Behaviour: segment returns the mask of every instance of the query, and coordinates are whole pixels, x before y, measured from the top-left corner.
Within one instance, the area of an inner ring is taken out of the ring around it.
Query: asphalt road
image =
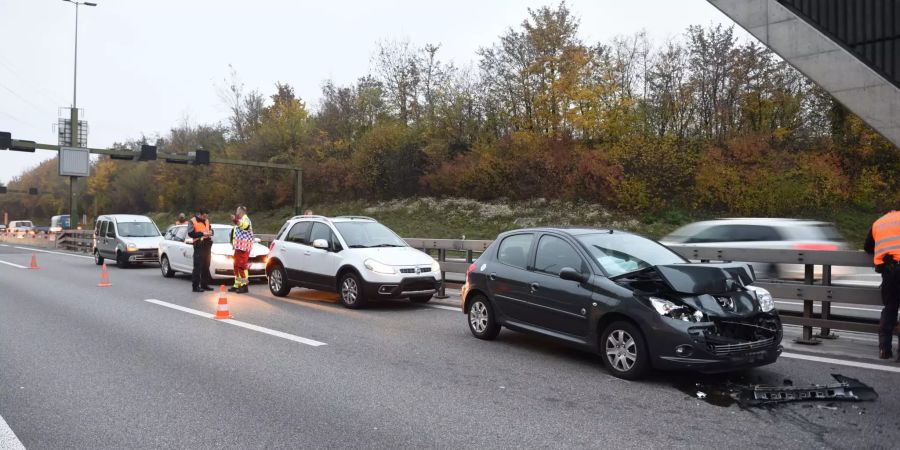
[[[162,279],[157,266],[108,270],[113,287],[99,288],[100,269],[88,258],[66,254],[38,253],[39,270],[28,270],[31,251],[0,245],[0,447],[4,444],[3,422],[26,448],[515,448],[595,448],[780,447],[891,448],[900,438],[900,372],[782,357],[774,365],[729,375],[703,376],[687,373],[657,373],[642,382],[626,382],[606,374],[598,358],[536,337],[505,331],[492,343],[471,337],[462,314],[447,304],[414,305],[404,301],[385,302],[361,311],[344,310],[330,295],[296,290],[286,299],[273,298],[264,284],[254,284],[249,295],[229,295],[229,306],[237,324],[219,322],[190,311],[214,313],[218,293],[193,294],[188,278]],[[744,409],[736,405],[718,406],[696,398],[697,384],[711,395],[727,382],[807,385],[830,382],[830,372],[858,378],[880,393],[878,401],[855,403],[811,403]]]

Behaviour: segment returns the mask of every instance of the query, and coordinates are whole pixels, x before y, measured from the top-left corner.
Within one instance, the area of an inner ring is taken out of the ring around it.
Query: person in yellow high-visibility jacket
[[[234,279],[234,285],[228,291],[239,293],[247,293],[249,282],[249,258],[254,244],[253,235],[252,224],[247,214],[247,208],[244,206],[238,206],[235,213],[232,217],[232,221],[234,225],[231,237],[232,244],[234,249],[233,261]]]

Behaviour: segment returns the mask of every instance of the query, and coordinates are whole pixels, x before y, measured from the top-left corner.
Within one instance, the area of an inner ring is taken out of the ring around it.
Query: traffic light
[[[195,152],[194,163],[196,165],[209,165],[210,161],[209,151],[199,149]]]
[[[152,161],[157,159],[157,146],[145,145],[141,145],[141,150],[140,155],[138,159],[140,161]]]
[[[19,140],[17,145],[12,145],[12,143],[8,146],[9,150],[18,151],[29,152],[34,153],[36,149],[36,143],[33,141],[29,141]]]
[[[38,195],[38,189],[36,188],[29,188],[28,190],[28,194],[31,195]]]
[[[0,150],[4,150],[9,149],[12,145],[11,139],[12,140],[10,132],[0,132]]]

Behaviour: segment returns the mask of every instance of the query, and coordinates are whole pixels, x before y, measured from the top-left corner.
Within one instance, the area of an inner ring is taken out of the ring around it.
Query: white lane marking
[[[278,337],[300,343],[316,347],[326,345],[325,343],[267,328],[232,319],[228,319],[218,321],[229,324]],[[210,319],[214,318],[213,314],[185,307],[178,305],[155,299],[146,299],[145,301],[162,306]]]
[[[449,306],[441,305],[425,305],[425,306],[430,308],[441,309],[458,312],[461,312],[461,308]]]
[[[0,449],[15,450],[25,450],[24,446],[9,426],[2,416],[0,416]]]
[[[783,357],[831,364],[882,371],[900,373],[900,367],[896,367],[853,361],[844,360],[822,357],[785,352],[780,355]]]
[[[31,251],[46,253],[67,256],[83,258],[92,259],[94,258],[91,256],[80,255],[69,253],[51,251],[38,249],[34,248],[15,246],[14,248]]]
[[[0,264],[3,264],[19,268],[23,269],[27,269],[28,267],[12,263],[0,260]]]
[[[834,309],[841,309],[854,310],[876,312],[881,312],[880,309],[867,308],[853,307],[832,305],[831,308]],[[792,305],[801,306],[804,304],[800,302],[780,301],[775,300],[775,303],[789,304]]]

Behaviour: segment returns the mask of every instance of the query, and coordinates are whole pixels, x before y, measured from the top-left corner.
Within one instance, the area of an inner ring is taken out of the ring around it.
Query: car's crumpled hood
[[[689,264],[658,265],[653,267],[662,280],[672,291],[683,294],[723,294],[737,291],[755,281],[755,277],[751,267],[744,263],[693,263]]]

